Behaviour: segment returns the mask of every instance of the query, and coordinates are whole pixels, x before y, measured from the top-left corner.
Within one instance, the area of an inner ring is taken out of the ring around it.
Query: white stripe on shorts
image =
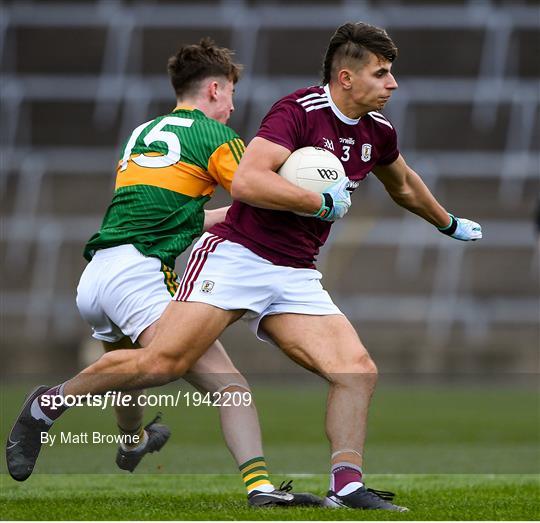
[[[178,290],[173,299],[177,301],[186,301],[193,289],[195,281],[196,281],[207,259],[208,255],[214,251],[217,245],[225,241],[223,238],[213,235],[209,235],[203,242],[201,246],[193,251],[191,254]]]

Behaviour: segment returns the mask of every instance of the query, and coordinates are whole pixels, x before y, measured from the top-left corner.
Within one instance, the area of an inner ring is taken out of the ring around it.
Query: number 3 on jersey
[[[156,124],[146,135],[143,140],[145,145],[148,147],[154,142],[164,142],[167,146],[167,154],[158,156],[147,156],[143,154],[131,158],[138,166],[153,168],[161,168],[173,165],[179,161],[181,157],[181,146],[179,136],[173,132],[162,130],[167,125],[182,127],[190,127],[193,123],[192,119],[177,117],[165,117]],[[156,120],[151,120],[140,125],[133,131],[127,144],[121,162],[120,171],[124,171],[127,167],[130,157],[138,139],[144,130]]]
[[[350,146],[346,145],[343,145],[342,148],[343,154],[341,158],[340,157],[341,161],[348,161],[350,157]]]

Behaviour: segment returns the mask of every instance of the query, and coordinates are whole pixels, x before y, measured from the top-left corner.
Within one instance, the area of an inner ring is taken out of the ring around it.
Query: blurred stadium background
[[[338,225],[319,262],[326,287],[353,322],[384,373],[537,373],[539,360],[539,314],[538,239],[535,223],[539,193],[540,153],[540,7],[538,1],[450,0],[446,2],[361,0],[326,1],[200,0],[196,2],[104,0],[98,1],[3,1],[0,22],[1,80],[1,239],[3,376],[37,372],[70,373],[98,354],[89,344],[89,329],[79,317],[75,304],[76,284],[85,264],[81,254],[85,241],[97,230],[114,187],[114,168],[122,142],[138,124],[174,108],[173,94],[166,75],[166,60],[180,44],[194,42],[206,35],[235,50],[246,71],[237,88],[236,110],[230,123],[248,143],[274,100],[302,86],[318,83],[322,55],[333,30],[343,22],[363,20],[386,28],[401,50],[394,69],[400,87],[385,111],[398,130],[401,151],[450,211],[483,223],[485,238],[476,244],[462,244],[439,235],[431,226],[394,205],[375,178],[368,179],[355,194],[350,215]],[[293,365],[277,351],[256,342],[244,325],[236,325],[226,333],[223,340],[239,368],[250,373],[292,371]],[[211,206],[228,203],[226,195],[219,192]]]

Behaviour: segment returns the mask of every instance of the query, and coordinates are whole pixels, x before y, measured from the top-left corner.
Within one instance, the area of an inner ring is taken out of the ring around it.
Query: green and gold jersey
[[[177,107],[173,112],[142,124],[133,131],[123,150],[123,154],[118,164],[115,192],[100,229],[88,242],[84,251],[85,258],[90,260],[97,250],[124,244],[133,244],[143,255],[157,257],[169,267],[174,267],[175,260],[202,232],[204,220],[204,204],[209,200],[218,184],[230,192],[232,178],[245,148],[244,144],[235,132],[225,125],[207,117],[199,110],[188,107]]]

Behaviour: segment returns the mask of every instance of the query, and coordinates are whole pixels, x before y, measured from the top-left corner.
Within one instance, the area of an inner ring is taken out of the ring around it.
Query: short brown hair
[[[329,83],[334,68],[345,58],[349,58],[361,61],[365,59],[368,51],[391,62],[397,57],[398,49],[385,30],[381,28],[368,24],[359,22],[355,23],[348,22],[338,28],[330,40],[325,56],[323,64],[323,84]]]
[[[238,81],[242,68],[241,64],[237,64],[232,61],[234,52],[226,48],[217,47],[211,38],[202,38],[198,44],[194,44],[182,46],[175,55],[171,56],[168,61],[168,73],[177,97],[181,97],[197,88],[199,82],[209,77],[222,76],[235,83]]]

